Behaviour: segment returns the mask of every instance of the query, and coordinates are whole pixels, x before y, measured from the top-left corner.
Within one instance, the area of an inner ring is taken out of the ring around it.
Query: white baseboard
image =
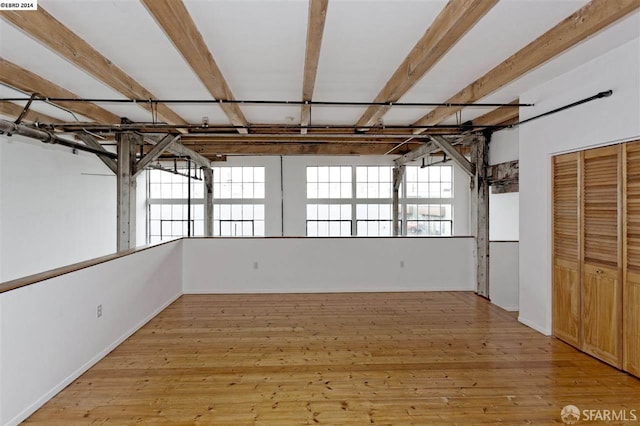
[[[517,306],[502,306],[492,301],[493,304],[497,306],[506,311],[511,312],[515,312],[519,311],[519,307]]]
[[[446,291],[455,292],[462,292],[475,291],[474,287],[466,288],[436,287],[425,288],[407,287],[390,287],[359,289],[342,288],[338,289],[314,288],[292,288],[287,288],[274,289],[266,288],[240,288],[218,289],[183,289],[183,294],[187,295],[208,294],[285,294],[289,293],[294,294],[306,293],[310,294],[317,293],[361,293],[370,292],[374,293],[378,292],[382,293],[397,292],[442,292]]]
[[[11,426],[18,425],[32,414],[62,390],[113,350],[143,326],[180,297],[183,293],[179,293],[159,307],[133,327],[120,336],[117,340],[109,345],[83,365],[76,370],[54,387],[6,423],[7,426]]]
[[[551,336],[552,332],[550,328],[545,327],[541,326],[540,325],[526,319],[519,315],[518,320],[519,322],[541,333],[546,336]]]

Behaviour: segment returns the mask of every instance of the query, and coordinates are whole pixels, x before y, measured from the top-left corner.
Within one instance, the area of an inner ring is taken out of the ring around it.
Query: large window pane
[[[358,204],[356,207],[356,228],[358,236],[390,236],[392,232],[391,208],[391,204]]]
[[[306,208],[307,220],[307,236],[313,237],[332,236],[336,237],[343,236],[351,236],[351,205],[347,204],[308,204]]]
[[[429,166],[424,168],[415,166],[407,166],[405,174],[408,198],[430,198],[434,199],[445,198],[453,198],[452,166],[447,165],[441,166]]]
[[[201,178],[203,173],[193,166],[190,171],[186,168],[177,168],[178,174],[155,170],[148,171],[149,219],[149,241],[159,241],[188,235],[190,229],[193,236],[204,235],[204,184]],[[264,235],[264,205],[231,200],[245,200],[263,199],[265,195],[265,176],[264,167],[227,167],[213,167],[214,220],[213,225],[213,235],[225,235],[229,236]],[[190,192],[192,205],[190,218],[187,212],[187,204],[189,173],[191,177],[191,188]],[[261,221],[260,225],[256,226],[255,221]]]
[[[352,191],[351,184],[352,186],[351,166],[309,166],[306,171],[307,185],[307,199],[332,199],[351,198]]]
[[[405,211],[407,222],[407,235],[412,236],[452,236],[452,206],[449,204],[409,204],[405,206]]]
[[[392,198],[392,167],[388,166],[358,166],[356,169],[356,180],[357,198]]]
[[[263,199],[265,195],[264,167],[246,167],[235,166],[233,167],[213,167],[214,177],[213,187],[214,197],[214,202],[222,202],[219,200],[238,199]]]

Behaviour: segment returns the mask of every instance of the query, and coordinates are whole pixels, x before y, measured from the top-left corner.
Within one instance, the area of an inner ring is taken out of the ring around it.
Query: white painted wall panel
[[[613,90],[613,96],[599,100],[534,121],[520,127],[520,259],[519,264],[520,286],[520,321],[546,334],[551,334],[551,156],[563,152],[572,151],[640,137],[640,39],[637,38],[561,76],[528,91],[520,97],[521,102],[537,104],[532,108],[520,109],[521,118],[524,119],[582,99],[608,89]]]
[[[489,164],[492,165],[519,159],[519,128],[517,127],[512,129],[506,129],[493,133],[490,144],[489,155]]]
[[[498,240],[519,241],[519,192],[513,192],[515,193],[497,194],[490,193],[490,213],[489,217],[490,225],[490,241],[496,241]]]
[[[490,240],[512,240],[517,241],[519,238],[519,193],[496,194],[490,193]],[[490,145],[489,156],[489,164],[492,165],[519,159],[519,128],[501,130],[493,134]]]
[[[181,294],[182,241],[175,241],[101,264],[0,294],[1,334],[0,369],[2,376],[0,391],[1,424],[17,424],[98,361]],[[97,304],[103,304],[103,317],[97,318]]]
[[[36,141],[15,136],[8,138],[3,135],[0,139],[2,150],[0,162],[0,248],[2,255],[0,259],[0,280],[5,281],[115,252],[116,220],[116,179],[112,172],[92,154],[82,153],[73,155],[70,148],[49,145]]]
[[[510,311],[518,311],[519,307],[519,294],[518,249],[519,242],[515,241],[507,242],[490,242],[490,296],[491,302],[504,309]]]
[[[473,256],[474,238],[308,238],[262,239],[205,239],[184,240],[183,269],[184,293],[258,293],[392,291],[471,290],[475,289],[475,270]]]

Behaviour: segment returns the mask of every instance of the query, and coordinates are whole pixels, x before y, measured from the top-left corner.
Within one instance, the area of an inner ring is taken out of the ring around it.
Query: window
[[[214,210],[213,236],[265,236],[265,167],[213,167],[214,182],[213,184]],[[204,236],[204,185],[202,181],[194,178],[191,184],[191,218],[187,216],[188,202],[188,170],[184,168],[177,168],[178,175],[166,171],[148,170],[149,232],[149,242],[154,243],[165,240],[189,235],[189,227],[193,236]],[[191,173],[192,177],[201,178],[201,172],[193,167]]]
[[[307,236],[315,237],[320,236],[329,236],[333,237],[342,236],[352,236],[352,213],[350,204],[307,204]]]
[[[355,206],[356,212],[356,234],[359,236],[391,236],[393,231],[392,228],[392,167],[388,166],[356,166],[356,198],[360,200],[365,199],[372,199],[386,200],[387,204],[358,204]]]
[[[213,234],[217,236],[265,236],[264,226],[264,204],[222,204],[220,205],[214,205],[214,215]]]
[[[213,195],[214,201],[213,224],[213,235],[228,237],[265,236],[265,167],[235,166],[233,167],[213,167]]]
[[[357,198],[368,198],[370,199],[383,198],[392,199],[392,167],[388,166],[358,166],[356,169],[356,194]]]
[[[180,175],[165,171],[152,169],[148,171],[149,189],[149,198],[156,199],[187,199],[188,191],[187,184],[189,179],[185,176],[189,174],[187,168],[178,168]],[[191,186],[192,193],[191,194],[192,198],[203,198],[203,186],[199,172],[192,168],[191,172],[192,176],[197,177],[197,179],[192,179]]]
[[[393,231],[392,226],[392,208],[391,204],[358,204],[356,207],[356,227],[358,236],[391,236]]]
[[[332,236],[352,236],[352,205],[343,203],[345,199],[351,199],[353,192],[352,166],[312,166],[307,168],[307,199],[317,200],[321,199],[327,202],[307,204],[306,213],[306,230],[307,236]]]
[[[343,199],[352,197],[352,168],[349,166],[333,166],[329,167],[325,166],[319,167],[307,167],[307,199]]]
[[[306,214],[307,236],[391,236],[393,232],[392,192],[393,188],[393,166],[308,166],[307,171],[307,197],[308,201]],[[453,228],[452,206],[453,194],[453,167],[449,165],[423,167],[407,166],[404,180],[399,189],[400,199],[399,226],[403,235],[416,236],[451,236]]]
[[[151,204],[149,209],[150,217],[150,236],[153,242],[157,242],[189,235],[187,228],[188,225],[187,204]],[[191,235],[204,235],[204,205],[191,205],[191,218],[190,222],[191,230]]]
[[[439,199],[444,198],[453,198],[452,166],[431,166],[423,168],[415,166],[406,166],[406,190],[407,198]]]
[[[213,167],[213,192],[214,200],[219,199],[265,199],[265,174],[264,167]]]
[[[188,211],[188,168],[176,168],[177,174],[160,170],[148,170],[148,224],[148,232],[149,242],[153,243],[189,235],[188,229],[191,228],[191,235],[198,236],[204,235],[204,207],[203,202],[204,188],[199,171],[194,168],[191,169],[191,214],[189,219]]]
[[[408,236],[451,236],[453,231],[452,201],[453,197],[453,167],[448,165],[432,166],[422,168],[417,166],[407,166],[405,173],[405,197],[401,199],[404,234]]]
[[[441,236],[450,236],[452,233],[452,206],[449,204],[405,204],[406,228],[406,234],[410,236],[422,235]]]

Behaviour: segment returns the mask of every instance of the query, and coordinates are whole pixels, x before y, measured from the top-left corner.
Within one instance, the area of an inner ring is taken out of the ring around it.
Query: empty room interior
[[[622,424],[640,423],[640,0],[36,0],[0,3],[0,425],[167,424],[237,425]]]

